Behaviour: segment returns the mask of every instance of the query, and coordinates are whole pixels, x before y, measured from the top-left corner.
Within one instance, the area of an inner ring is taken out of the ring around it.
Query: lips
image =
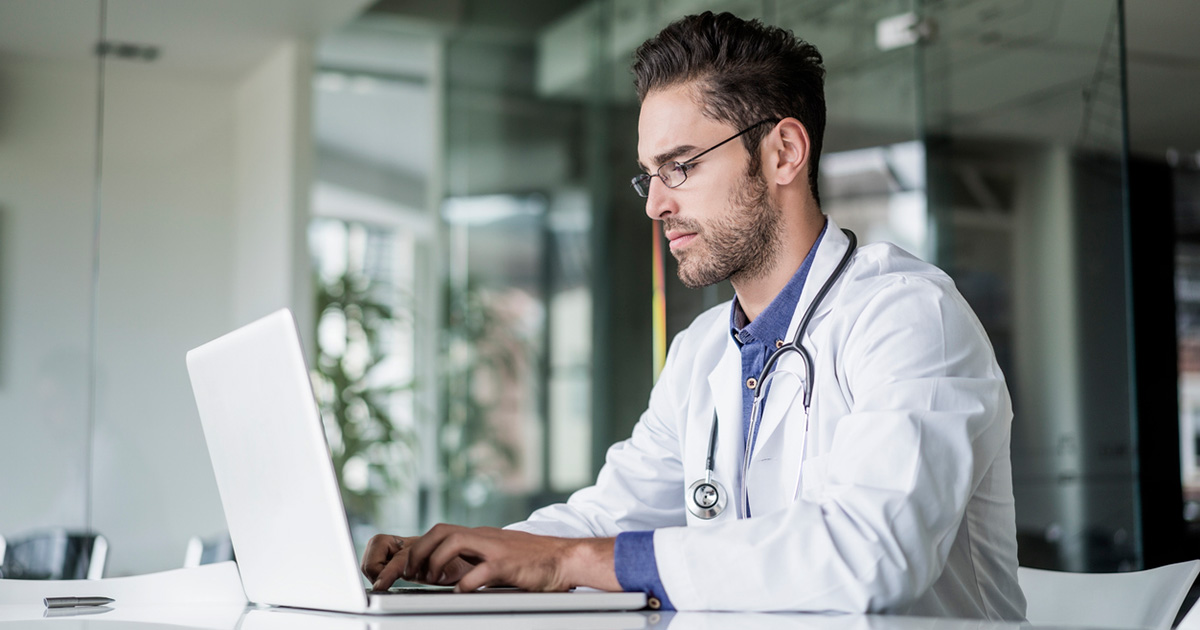
[[[685,246],[697,236],[697,232],[677,231],[668,231],[665,235],[669,242],[669,248],[673,251]]]

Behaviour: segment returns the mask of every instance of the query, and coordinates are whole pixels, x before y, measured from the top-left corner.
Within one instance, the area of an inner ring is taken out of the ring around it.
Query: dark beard
[[[664,231],[680,228],[696,232],[702,240],[703,251],[672,252],[678,261],[678,277],[688,288],[699,288],[715,284],[727,279],[751,280],[763,277],[777,257],[779,250],[779,226],[781,222],[781,210],[769,198],[767,185],[760,173],[746,173],[740,186],[736,186],[730,197],[729,207],[736,210],[704,226],[695,221],[664,219]]]

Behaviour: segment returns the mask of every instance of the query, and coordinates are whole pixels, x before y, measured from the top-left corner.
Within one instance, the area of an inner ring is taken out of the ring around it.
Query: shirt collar
[[[733,339],[740,346],[753,342],[768,343],[783,341],[798,303],[816,252],[828,226],[827,220],[819,235],[806,257],[792,277],[762,313],[753,322],[749,321],[736,295],[732,304],[730,324]]]

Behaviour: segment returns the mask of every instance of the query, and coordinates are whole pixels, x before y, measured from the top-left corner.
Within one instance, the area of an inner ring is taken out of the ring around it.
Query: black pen
[[[46,597],[43,602],[47,608],[65,608],[87,606],[102,606],[114,602],[114,599],[105,597]]]

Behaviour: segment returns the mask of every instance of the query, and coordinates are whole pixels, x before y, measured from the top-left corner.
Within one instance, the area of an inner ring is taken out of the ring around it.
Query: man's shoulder
[[[929,293],[952,298],[955,302],[961,299],[954,282],[944,271],[932,264],[924,261],[892,243],[878,242],[858,247],[853,263],[846,273],[847,278],[846,287],[841,292],[843,300],[864,304],[882,298],[899,290],[909,294]]]
[[[853,266],[847,270],[847,282],[840,292],[837,309],[850,324],[847,330],[880,332],[895,329],[905,329],[914,342],[919,342],[920,334],[912,334],[915,330],[927,335],[953,335],[960,343],[969,340],[986,341],[987,335],[970,305],[958,290],[952,278],[937,266],[921,260],[891,243],[874,243],[860,248]]]
[[[907,279],[921,278],[937,283],[946,283],[953,284],[948,275],[938,267],[921,259],[896,245],[889,242],[876,242],[859,247],[854,257],[853,274],[856,279],[862,281],[874,280],[881,283],[903,282]]]

